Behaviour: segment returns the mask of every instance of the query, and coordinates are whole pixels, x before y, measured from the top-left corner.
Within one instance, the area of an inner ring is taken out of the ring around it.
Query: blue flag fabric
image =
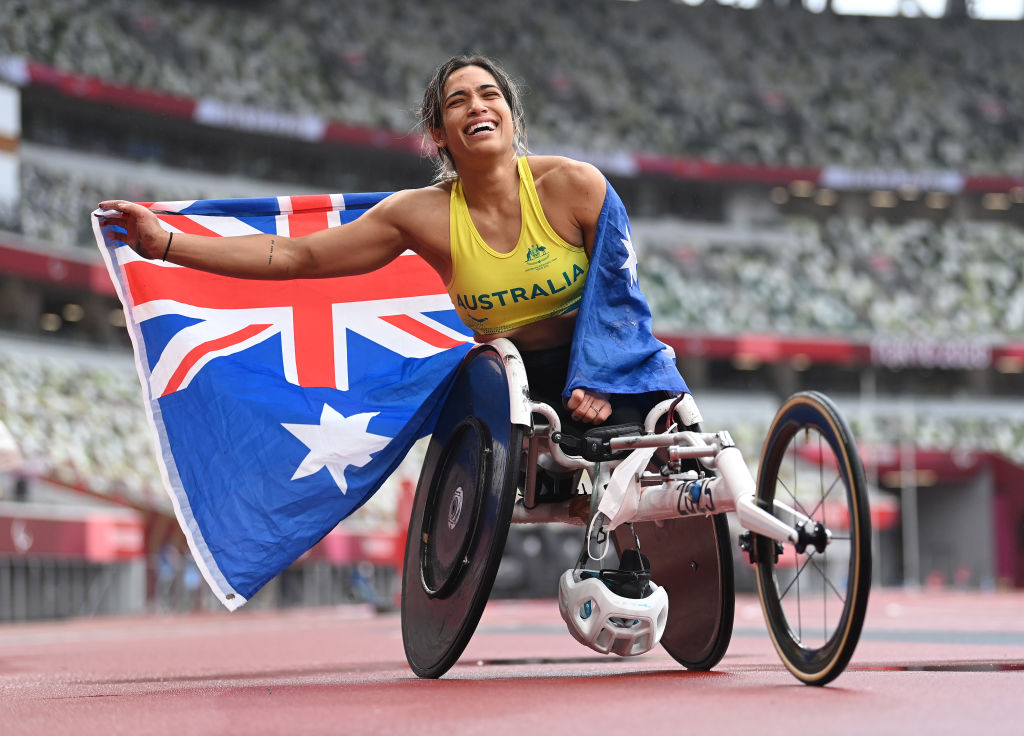
[[[677,370],[673,351],[653,336],[651,312],[645,296],[639,287],[636,254],[632,244],[628,217],[623,203],[611,185],[607,183],[606,195],[595,236],[594,248],[586,279],[571,350],[569,374],[562,398],[567,399],[573,390],[580,387],[608,394],[631,394],[662,390],[677,394],[690,391]]]
[[[197,564],[214,593],[230,610],[238,607],[372,496],[419,438],[429,434],[458,365],[470,347],[472,335],[458,319],[439,276],[419,257],[408,252],[378,272],[354,277],[279,282],[228,278],[142,258],[117,241],[121,232],[93,218],[96,239],[123,304],[166,487]],[[578,318],[566,395],[577,385],[608,393],[686,390],[668,349],[652,336],[650,311],[636,281],[636,261],[623,204],[609,184]],[[389,193],[147,203],[168,231],[224,236],[259,233],[298,235],[351,221]]]
[[[124,307],[165,482],[196,562],[215,594],[230,610],[239,606],[367,500],[398,465],[416,439],[430,433],[435,412],[472,337],[457,318],[439,278],[420,257],[408,253],[380,271],[360,277],[276,282],[232,279],[141,258],[115,241],[120,234],[96,221],[95,228],[101,250]],[[149,204],[169,231],[222,236],[258,232],[297,234],[350,221],[386,194],[318,197],[293,197]]]

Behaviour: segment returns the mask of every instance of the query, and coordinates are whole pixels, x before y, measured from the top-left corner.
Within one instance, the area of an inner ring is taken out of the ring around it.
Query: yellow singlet
[[[543,213],[529,165],[525,157],[519,157],[518,162],[522,227],[517,246],[510,253],[498,253],[488,246],[473,224],[459,179],[453,182],[450,203],[450,229],[452,277],[446,287],[460,319],[477,334],[495,334],[571,311],[577,307],[581,299],[588,263],[585,249],[567,243],[553,230]]]

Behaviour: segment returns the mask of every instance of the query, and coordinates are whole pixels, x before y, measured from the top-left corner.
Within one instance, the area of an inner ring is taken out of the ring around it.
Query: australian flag
[[[280,281],[235,279],[141,258],[118,241],[120,231],[94,218],[96,238],[125,310],[164,480],[196,562],[214,593],[230,610],[238,607],[373,495],[419,438],[429,434],[452,377],[471,344],[472,334],[460,323],[440,278],[418,255],[406,253],[379,271],[355,277]],[[624,207],[609,184],[579,315],[566,391],[579,386],[610,393],[686,390],[669,349],[652,336],[649,307],[637,283],[636,260]],[[262,232],[296,236],[348,222],[386,197],[388,193],[146,203],[168,231],[221,237]]]
[[[120,235],[97,221],[94,230],[125,309],[144,395],[159,445],[159,456],[178,519],[206,581],[229,610],[236,608],[373,495],[418,438],[430,432],[432,415],[472,337],[456,315],[439,277],[420,257],[408,253],[379,271],[358,277],[281,281],[238,280],[141,258],[116,240]],[[371,194],[148,203],[168,231],[223,236],[258,232],[297,235],[347,222],[388,195]]]
[[[595,235],[594,248],[589,266],[571,348],[569,373],[563,395],[566,400],[573,390],[580,387],[608,394],[630,394],[663,391],[678,394],[690,391],[678,371],[673,351],[653,335],[652,317],[648,303],[639,285],[637,256],[632,242],[630,225],[625,207],[611,184],[607,183],[606,194]]]

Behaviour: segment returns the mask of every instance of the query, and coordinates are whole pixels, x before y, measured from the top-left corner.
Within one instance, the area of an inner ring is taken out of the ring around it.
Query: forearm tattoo
[[[271,238],[270,242],[268,260],[268,266],[271,265],[273,255],[275,240]]]

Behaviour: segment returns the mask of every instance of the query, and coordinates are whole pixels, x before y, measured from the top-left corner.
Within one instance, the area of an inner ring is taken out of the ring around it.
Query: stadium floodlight
[[[967,0],[968,15],[972,18],[986,20],[1020,20],[1024,15],[1024,0]]]

